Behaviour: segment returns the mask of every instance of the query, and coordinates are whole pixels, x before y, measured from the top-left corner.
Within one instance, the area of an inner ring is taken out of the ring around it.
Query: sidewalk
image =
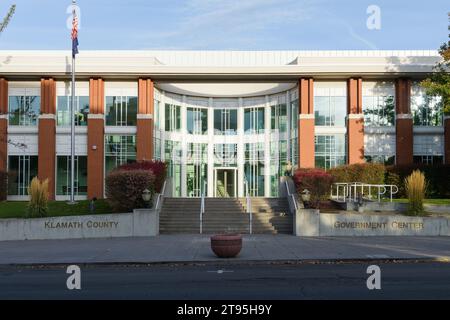
[[[209,235],[161,235],[156,237],[142,238],[125,238],[103,239],[17,241],[0,242],[0,265],[11,264],[55,264],[78,263],[143,263],[176,262],[237,261],[325,260],[406,259],[450,259],[450,237],[354,237],[302,238],[289,235],[248,235],[244,237],[243,249],[237,258],[229,260],[217,259],[210,249]]]

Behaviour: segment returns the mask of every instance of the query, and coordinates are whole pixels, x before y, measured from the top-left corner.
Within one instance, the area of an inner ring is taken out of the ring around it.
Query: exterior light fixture
[[[308,189],[304,189],[301,193],[301,198],[303,202],[309,202],[311,197],[311,194],[309,190]]]

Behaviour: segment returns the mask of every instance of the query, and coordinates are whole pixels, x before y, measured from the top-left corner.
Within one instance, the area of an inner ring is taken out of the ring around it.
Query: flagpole
[[[74,177],[75,179],[75,55],[72,46],[72,88],[71,93],[72,95],[70,108],[71,122],[71,175],[70,180],[71,178],[70,195],[70,204],[75,204],[75,194],[74,190],[75,184]],[[71,5],[75,6],[76,2],[77,1],[73,0]],[[75,18],[75,9],[74,7],[73,12]],[[72,45],[73,47],[73,42]]]

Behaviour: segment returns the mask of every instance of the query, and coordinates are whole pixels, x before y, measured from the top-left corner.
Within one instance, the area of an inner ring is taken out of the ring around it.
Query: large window
[[[338,134],[334,135],[319,135],[315,136],[315,166],[318,167],[327,169],[341,165],[346,164],[346,140],[344,134]]]
[[[233,167],[237,166],[237,144],[227,143],[225,144],[214,144],[214,166],[229,167]]]
[[[187,130],[189,134],[202,135],[207,133],[208,127],[208,110],[203,108],[196,108],[188,107],[187,110]]]
[[[363,82],[363,95],[362,99],[363,107],[364,121],[365,126],[395,126],[395,93],[394,84],[391,82]]]
[[[324,83],[315,83],[314,88],[314,103],[315,125],[320,126],[335,126],[344,127],[347,111],[347,105],[346,88],[344,84]]]
[[[137,118],[137,109],[138,111],[137,97],[123,96],[106,96],[106,125],[111,126],[136,126]]]
[[[74,110],[75,126],[87,126],[87,117],[89,113],[89,96],[75,96]],[[60,126],[70,126],[71,124],[70,113],[72,96],[58,96],[57,101],[57,124]]]
[[[248,108],[244,109],[244,130],[246,134],[259,134],[264,133],[264,107],[260,107],[256,108]]]
[[[279,194],[279,189],[280,177],[284,175],[284,171],[285,171],[288,160],[287,155],[287,140],[281,140],[279,141],[272,141],[270,144],[270,170],[271,192],[271,196],[277,197]]]
[[[271,130],[281,132],[279,133],[286,132],[287,128],[287,108],[286,104],[279,104],[271,106]]]
[[[57,156],[56,195],[70,195],[71,191],[71,156]],[[75,156],[74,191],[75,195],[87,195],[87,156]]]
[[[207,169],[207,143],[189,143],[188,146],[186,171],[187,195],[189,197],[200,197],[204,191],[206,193]]]
[[[245,143],[245,158],[244,169],[246,180],[248,184],[248,189],[250,196],[264,196],[264,172],[265,168],[264,157],[264,143]]]
[[[28,188],[32,179],[37,176],[38,166],[38,156],[8,156],[8,170],[9,174],[8,183],[8,195],[23,196],[28,195]]]
[[[237,131],[237,109],[214,109],[214,135],[236,135]]]
[[[37,120],[39,116],[40,112],[40,96],[34,96],[24,95],[22,96],[9,96],[9,125],[29,126],[33,126],[37,124]]]
[[[442,164],[443,162],[443,156],[427,155],[414,155],[413,158],[414,163],[418,164],[433,165],[438,164]]]
[[[181,107],[177,105],[169,104],[165,104],[165,131],[169,132],[180,131],[181,127]]]
[[[366,162],[371,163],[380,163],[386,165],[394,165],[395,163],[395,155],[365,155],[365,158]]]
[[[170,179],[171,177],[172,189],[172,195],[176,197],[181,197],[181,165],[182,155],[181,142],[176,141],[165,140],[165,161],[167,164],[168,171],[167,174]]]
[[[413,117],[413,124],[417,126],[442,126],[443,112],[442,99],[439,97],[428,96],[423,88],[417,82],[412,86],[411,99],[411,110]]]
[[[135,135],[106,135],[105,138],[105,168],[106,174],[116,167],[123,164],[128,163],[136,161],[136,139]]]
[[[291,112],[290,117],[291,121],[291,125],[290,130],[291,128],[290,150],[290,160],[292,165],[293,165],[297,164],[298,156],[298,142],[297,138],[298,134],[298,119],[299,105],[298,98],[292,94],[291,95],[291,106],[290,104]]]

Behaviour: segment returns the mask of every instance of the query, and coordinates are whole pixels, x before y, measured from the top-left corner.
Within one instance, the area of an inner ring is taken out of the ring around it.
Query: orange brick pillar
[[[105,125],[104,114],[104,83],[103,79],[90,79],[90,112],[88,116],[88,179],[88,198],[91,199],[95,197],[99,199],[103,197],[104,175],[104,129]]]
[[[50,78],[51,79],[41,79],[41,100],[40,113],[38,125],[38,176],[40,180],[47,179],[49,180],[49,195],[50,199],[55,200],[55,194],[56,150],[56,84],[55,80]]]
[[[348,164],[363,163],[364,161],[364,118],[362,108],[362,78],[352,78],[348,80],[347,88],[348,92],[348,105],[347,128],[347,158]]]
[[[299,82],[299,105],[298,128],[298,164],[299,168],[311,168],[315,167],[315,142],[314,129],[315,123],[313,109],[313,78],[302,78]]]
[[[450,164],[450,116],[448,115],[444,115],[444,152],[445,164]]]
[[[153,80],[147,79],[138,79],[138,103],[137,126],[137,134],[136,138],[137,150],[137,161],[146,160],[153,160],[153,130],[154,88]]]
[[[397,79],[395,88],[396,92],[396,164],[402,165],[413,163],[413,122],[410,110],[410,102],[411,80],[401,78]]]
[[[8,121],[8,81],[2,78],[0,80],[0,171],[7,171],[7,149],[8,145],[7,141],[8,139],[7,135]]]

